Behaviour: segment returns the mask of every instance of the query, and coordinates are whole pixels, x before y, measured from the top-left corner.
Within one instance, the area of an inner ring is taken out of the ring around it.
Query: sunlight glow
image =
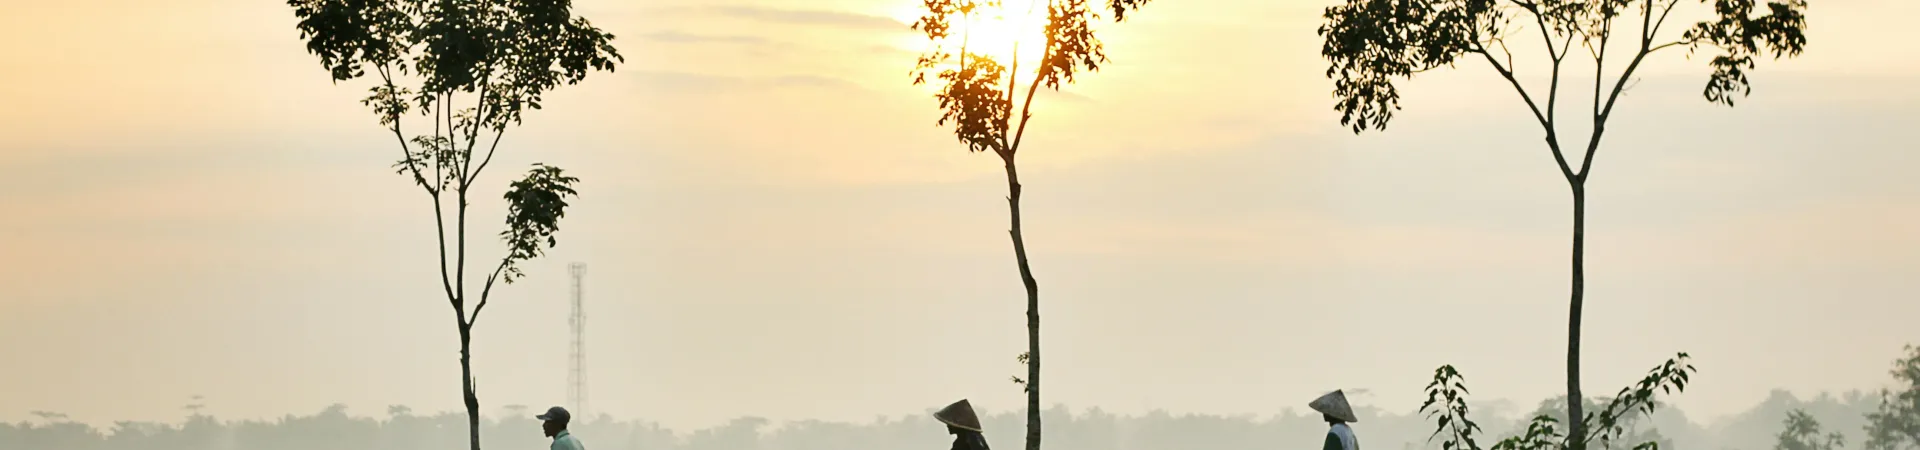
[[[1048,0],[982,0],[982,7],[969,17],[956,13],[948,18],[954,29],[948,37],[936,42],[929,42],[925,35],[917,31],[906,37],[911,40],[905,47],[917,51],[925,51],[938,47],[958,55],[963,44],[969,53],[986,56],[1004,65],[1011,65],[1017,53],[1017,70],[1015,82],[1022,89],[1036,77],[1046,44],[1045,31]],[[895,18],[905,23],[916,23],[926,12],[926,8],[917,0],[894,14]],[[958,61],[953,61],[943,67],[955,67]],[[931,81],[928,89],[939,89]]]

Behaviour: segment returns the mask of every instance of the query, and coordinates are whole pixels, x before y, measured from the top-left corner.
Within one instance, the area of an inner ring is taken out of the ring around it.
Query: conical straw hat
[[[1342,390],[1336,390],[1311,401],[1308,406],[1314,410],[1342,421],[1351,423],[1358,422]]]
[[[949,405],[933,414],[936,419],[946,424],[959,428],[978,432],[982,431],[981,423],[967,399],[963,399]]]

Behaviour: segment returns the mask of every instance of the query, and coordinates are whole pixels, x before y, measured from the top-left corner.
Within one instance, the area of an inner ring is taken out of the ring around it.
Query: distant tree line
[[[102,428],[73,422],[56,413],[44,413],[34,421],[0,424],[0,450],[422,450],[463,448],[470,444],[464,410],[419,416],[404,407],[390,407],[384,418],[350,414],[345,406],[335,405],[314,414],[266,420],[224,421],[196,413],[180,423],[121,422]],[[579,419],[571,428],[593,450],[930,450],[947,448],[949,441],[942,427],[925,414],[911,414],[860,423],[801,421],[778,424],[763,418],[745,417],[705,429],[675,431],[646,420],[616,420],[606,415]],[[1320,440],[1326,429],[1319,416],[1302,408],[1264,417],[1169,414],[1117,415],[1094,409],[1073,412],[1062,405],[1045,410],[1050,448],[1058,450],[1270,450],[1307,446]],[[1801,400],[1784,391],[1780,391],[1750,410],[1705,427],[1695,423],[1678,408],[1664,407],[1637,425],[1643,436],[1657,436],[1662,449],[1705,450],[1763,450],[1774,446],[1775,437],[1785,429],[1780,419],[1793,411],[1803,411],[1847,435],[1848,442],[1863,442],[1865,417],[1880,408],[1880,396],[1859,392]],[[1440,441],[1426,442],[1431,427],[1416,413],[1399,414],[1359,405],[1357,429],[1364,434],[1368,450],[1438,449]],[[482,437],[501,449],[544,449],[548,442],[529,413],[482,420]],[[1017,448],[1024,435],[1025,410],[1014,409],[982,417],[987,436],[996,447]],[[1492,435],[1511,433],[1525,418],[1515,413],[1486,425]],[[1539,403],[1536,413],[1564,413],[1562,397]],[[1489,405],[1476,408],[1489,412],[1499,409]]]
[[[1896,381],[1895,387],[1880,390],[1874,409],[1854,416],[1863,421],[1864,439],[1848,439],[1846,434],[1839,431],[1851,428],[1845,425],[1829,428],[1835,431],[1825,431],[1820,420],[1803,409],[1797,408],[1787,412],[1777,435],[1775,450],[1839,450],[1847,448],[1847,442],[1860,442],[1863,449],[1870,450],[1920,450],[1920,347],[1909,345],[1901,358],[1897,359],[1889,372]]]

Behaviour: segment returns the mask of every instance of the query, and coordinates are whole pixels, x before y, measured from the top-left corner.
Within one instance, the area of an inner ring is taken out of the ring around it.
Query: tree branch
[[[1596,63],[1593,95],[1591,107],[1591,117],[1597,121],[1600,113],[1601,102],[1604,80],[1604,65],[1606,53],[1611,36],[1611,27],[1614,17],[1609,15],[1601,25],[1601,34],[1598,38],[1598,44],[1594,59]],[[1652,0],[1647,0],[1650,9]]]
[[[1651,53],[1674,46],[1692,44],[1688,41],[1673,41],[1661,45],[1655,46],[1648,50],[1647,53]]]
[[[1552,71],[1550,75],[1550,85],[1546,115],[1547,127],[1556,129],[1556,121],[1558,89],[1560,82],[1565,52],[1565,46],[1552,61]],[[1566,41],[1570,43],[1572,37],[1570,33]],[[1549,54],[1553,52],[1549,41]],[[1553,130],[1549,130],[1550,136],[1554,134]]]
[[[1547,132],[1547,142],[1557,163],[1565,176],[1572,180],[1574,176],[1559,147],[1553,126],[1539,108],[1537,104],[1513,75],[1512,71],[1501,64],[1482,48],[1477,48],[1471,51],[1482,55],[1496,70],[1501,76],[1507,80],[1521,97],[1535,117],[1537,121]]]
[[[446,236],[445,229],[444,210],[440,195],[436,194],[433,198],[436,228],[436,234],[439,244],[439,267],[444,289],[452,306],[458,311],[463,308],[463,298],[453,289],[454,281],[450,280],[447,265]]]
[[[1515,65],[1512,54],[1509,47],[1505,43],[1504,38],[1495,38],[1494,40],[1502,50],[1507,62],[1505,67],[1514,67]]]
[[[443,133],[443,125],[449,126],[450,122],[443,120],[444,112],[447,107],[447,102],[441,93],[435,93],[432,98],[434,99],[434,110],[432,116],[434,124],[434,158],[435,184],[444,190],[445,184],[445,175],[443,171],[446,162],[444,161],[446,154],[444,146],[451,141]]]
[[[503,126],[498,128],[496,133],[486,155],[479,166],[472,171],[472,177],[476,178],[490,162],[500,142],[506,128]]]
[[[1658,19],[1653,24],[1651,29],[1646,29],[1643,40],[1651,42],[1657,35],[1658,30],[1663,27],[1664,22],[1674,7],[1678,2],[1678,0],[1670,0]],[[1651,8],[1649,8],[1647,14],[1651,15]]]
[[[1552,41],[1552,36],[1544,14],[1539,9],[1539,4],[1530,4],[1524,8],[1534,15],[1542,37],[1545,49],[1549,54],[1552,65],[1552,70],[1550,74],[1550,85],[1545,114],[1545,125],[1548,129],[1548,139],[1557,141],[1556,124],[1558,89],[1564,59],[1569,49],[1573,34],[1569,33],[1557,52]],[[1552,146],[1557,153],[1558,149],[1557,144]]]
[[[1625,86],[1645,57],[1655,49],[1650,46],[1652,36],[1657,30],[1652,21],[1652,10],[1648,9],[1643,14],[1643,37],[1640,41],[1640,49],[1616,81],[1615,85],[1608,97],[1605,105],[1594,119],[1594,123],[1580,169],[1571,176],[1578,182],[1584,182],[1587,178],[1596,152],[1605,130],[1605,125]],[[1666,11],[1672,10],[1670,5]]]
[[[465,186],[456,190],[458,206],[456,221],[456,252],[455,279],[457,283],[455,287],[456,293],[464,300],[465,286],[464,279],[464,273],[467,249],[465,237],[467,212],[469,205],[467,200],[468,190]]]
[[[454,96],[450,89],[437,94],[436,125],[436,137],[441,140],[440,156],[442,166],[436,172],[441,179],[436,181],[443,185],[454,184],[449,182],[449,177],[453,177],[458,173],[460,165],[458,160],[449,158],[456,156],[453,151],[459,145],[457,140],[458,132],[453,118],[454,114],[453,108]],[[445,131],[441,132],[443,126]]]
[[[1012,45],[1007,81],[1007,89],[1005,101],[1009,110],[1009,116],[1012,112],[1012,105],[1018,93],[1017,88],[1019,44],[1017,39]],[[1010,155],[1015,147],[1014,141],[1006,131],[1006,124],[1000,124],[1001,128],[1000,139],[1001,148],[1006,149]],[[1036,70],[1035,80],[1040,80],[1040,72]],[[1030,96],[1034,89],[1030,86],[1029,92]],[[1045,68],[1045,62],[1043,59],[1041,67]],[[1022,126],[1025,122],[1023,109],[1023,115]],[[1005,157],[1009,155],[999,155]]]
[[[1543,14],[1539,9],[1539,5],[1534,3],[1523,4],[1523,9],[1534,15],[1542,37],[1544,48],[1548,51],[1551,60],[1558,62],[1563,56],[1556,53],[1552,41],[1552,37]]]
[[[480,126],[486,120],[482,116],[485,106],[485,102],[489,89],[490,73],[482,78],[479,91],[476,100],[476,105],[474,115],[470,120],[467,129],[467,141],[466,150],[461,159],[461,185],[470,186],[472,180],[478,176],[478,171],[468,171],[472,166],[472,151],[476,144]]]
[[[446,246],[443,210],[438,182],[439,166],[437,154],[432,159],[435,163],[436,183],[427,183],[418,163],[419,156],[412,152],[401,128],[400,115],[396,113],[391,117],[393,124],[389,129],[393,131],[401,146],[407,167],[414,175],[415,180],[433,199],[442,287],[451,304],[457,311],[462,307],[462,303],[452,287],[452,283],[446,270]],[[383,63],[377,70],[387,88],[392,101],[404,102],[392,80],[391,70]],[[436,136],[438,132],[436,120]]]
[[[478,302],[467,323],[470,326],[477,321],[483,308],[488,304],[491,289],[502,272],[511,262],[511,255],[505,258],[502,261],[491,274],[487,277]]]
[[[458,312],[463,306],[461,298],[455,293],[447,269],[446,237],[444,215],[439,186],[440,169],[441,165],[436,142],[434,150],[435,183],[431,185],[423,184],[431,195],[433,201],[440,274],[444,292],[453,308]],[[439,134],[438,120],[435,119],[435,133],[436,139]],[[420,173],[417,166],[414,165],[417,177]],[[398,121],[394,128],[398,136]],[[406,146],[403,138],[403,148]],[[391,87],[390,76],[388,82]]]
[[[1643,9],[1642,37],[1641,42],[1642,49],[1645,49],[1657,32],[1657,28],[1652,21],[1653,17],[1652,0],[1648,0],[1648,8]],[[1676,0],[1671,3],[1678,3]],[[1662,17],[1664,20],[1664,12]],[[1667,11],[1670,11],[1670,6]]]
[[[438,196],[438,191],[435,187],[424,180],[424,176],[417,165],[417,156],[410,150],[410,146],[401,129],[400,119],[402,115],[396,110],[389,110],[390,118],[393,123],[389,128],[394,134],[403,152],[403,160],[407,165],[408,169],[412,172],[417,183],[421,185],[430,195]],[[380,64],[376,68],[386,88],[391,100],[404,104],[405,99],[399,98],[398,88],[393,82],[389,70],[385,64]]]
[[[1006,149],[1006,154],[1001,155],[1010,163],[1024,136],[1024,132],[1031,117],[1030,109],[1040,84],[1045,77],[1037,72],[1029,86],[1026,97],[1020,111],[1021,117],[1012,142]],[[1052,52],[1057,51],[1055,39],[1049,35],[1046,47],[1042,57],[1043,61],[1051,58]]]

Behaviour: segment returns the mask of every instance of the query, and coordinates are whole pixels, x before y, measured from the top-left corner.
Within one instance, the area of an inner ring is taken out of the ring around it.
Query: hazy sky
[[[1024,302],[1007,241],[1003,177],[993,156],[966,153],[935,121],[935,101],[907,79],[918,43],[902,22],[920,2],[908,0],[577,0],[577,11],[615,34],[628,64],[559,91],[508,138],[476,197],[475,249],[493,259],[506,181],[535,160],[562,166],[585,180],[553,252],[528,266],[529,279],[501,290],[478,329],[476,362],[484,405],[552,405],[566,400],[567,262],[588,263],[590,386],[595,410],[698,427],[739,415],[856,420],[935,407],[965,396],[989,411],[1021,406],[1014,356],[1025,349]],[[1331,388],[1371,389],[1356,401],[1410,411],[1434,366],[1459,364],[1478,395],[1534,402],[1563,389],[1569,195],[1522,104],[1484,64],[1469,63],[1404,84],[1405,106],[1387,132],[1354,136],[1338,124],[1314,31],[1327,1],[1159,0],[1126,24],[1101,26],[1113,62],[1063,95],[1043,95],[1023,158],[1028,239],[1043,298],[1046,400],[1122,412],[1278,413]],[[455,333],[434,277],[428,200],[391,168],[395,144],[360,104],[364,82],[333,84],[302,44],[284,2],[251,0],[69,0],[9,3],[0,24],[0,382],[0,421],[52,409],[85,421],[179,418],[189,395],[205,394],[209,413],[235,418],[311,412],[338,401],[371,415],[394,403],[429,411],[459,408]],[[1678,350],[1697,356],[1698,382],[1674,403],[1697,415],[1743,411],[1778,386],[1801,392],[1878,387],[1903,343],[1917,342],[1920,194],[1912,129],[1920,119],[1920,48],[1902,44],[1920,4],[1906,0],[1814,0],[1806,56],[1760,67],[1753,96],[1730,110],[1699,99],[1708,68],[1679,51],[1657,55],[1619,107],[1590,184],[1586,388],[1611,393]]]

